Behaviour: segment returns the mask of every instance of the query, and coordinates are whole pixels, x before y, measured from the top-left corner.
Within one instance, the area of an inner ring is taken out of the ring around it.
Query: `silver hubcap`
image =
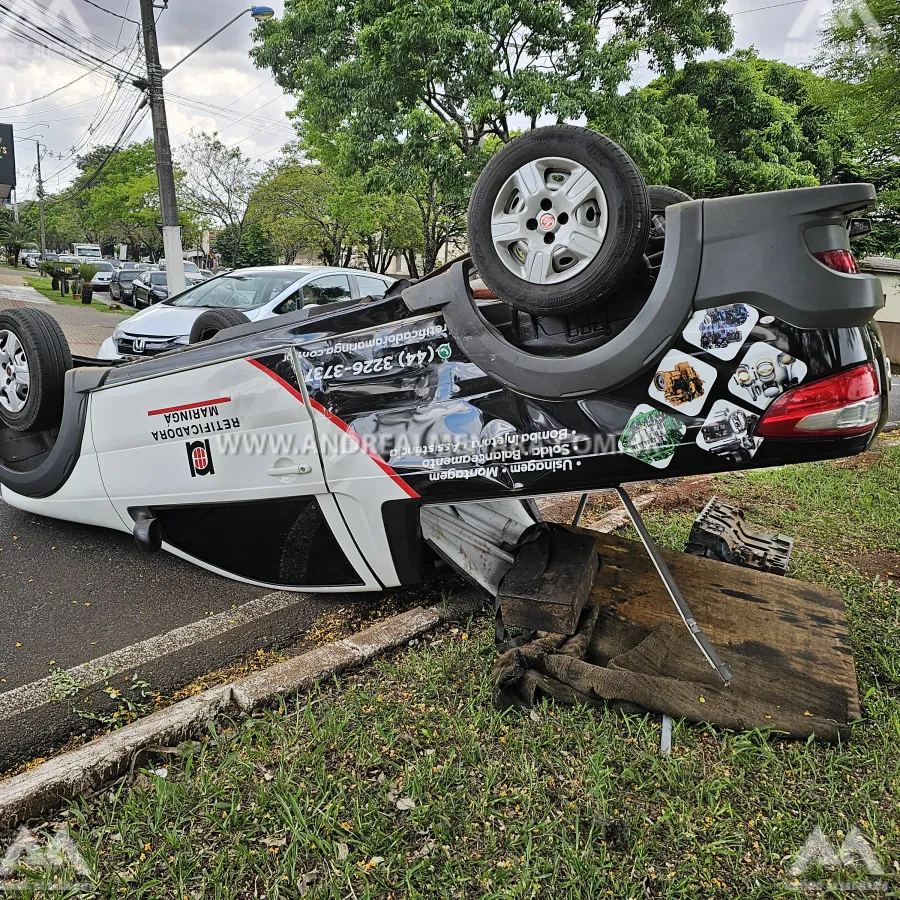
[[[494,204],[491,222],[492,241],[503,264],[518,277],[535,284],[556,284],[572,278],[585,269],[599,254],[609,226],[609,216],[607,198],[596,177],[582,165],[565,158],[542,158],[520,167],[505,183]]]
[[[26,404],[30,386],[29,367],[23,346],[15,334],[8,330],[0,331],[0,407],[12,413],[20,413]]]

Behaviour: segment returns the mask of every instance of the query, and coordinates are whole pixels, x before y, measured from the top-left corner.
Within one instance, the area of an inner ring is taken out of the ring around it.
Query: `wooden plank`
[[[803,582],[666,550],[662,553],[698,623],[735,672],[735,689],[740,689],[739,677],[742,671],[755,678],[766,671],[765,693],[775,697],[780,691],[787,706],[792,693],[802,692],[802,698],[826,708],[834,705],[834,693],[841,695],[848,722],[861,717],[858,689],[844,600],[838,592]],[[651,630],[665,623],[681,623],[678,614],[642,545],[613,535],[596,535],[602,563],[591,598],[606,613],[614,612],[617,616]],[[824,714],[824,709],[812,710],[813,714]]]

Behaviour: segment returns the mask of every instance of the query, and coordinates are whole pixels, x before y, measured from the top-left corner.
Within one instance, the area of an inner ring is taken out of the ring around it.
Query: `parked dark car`
[[[139,310],[167,299],[169,295],[167,280],[167,273],[154,270],[140,273],[140,277],[133,282],[133,305]],[[202,276],[185,273],[188,287],[192,286],[203,281]]]
[[[133,268],[123,269],[117,271],[114,275],[110,284],[110,290],[111,298],[115,301],[129,305],[134,305],[133,292],[134,282],[140,278],[144,272]]]

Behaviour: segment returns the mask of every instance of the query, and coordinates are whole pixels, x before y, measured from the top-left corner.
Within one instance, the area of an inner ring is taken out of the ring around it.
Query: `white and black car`
[[[878,278],[856,272],[849,241],[851,219],[876,201],[872,185],[850,184],[710,200],[676,202],[664,210],[664,249],[646,255],[653,216],[650,195],[633,163],[610,141],[584,129],[553,127],[517,138],[495,156],[474,190],[468,230],[474,253],[415,283],[397,282],[380,298],[345,275],[270,269],[215,279],[182,296],[187,299],[218,290],[232,291],[233,306],[169,303],[142,318],[184,317],[144,336],[178,342],[190,331],[194,342],[138,361],[73,360],[57,321],[36,308],[0,310],[0,484],[4,501],[24,511],[131,533],[144,551],[164,550],[230,578],[293,591],[368,591],[421,582],[444,560],[494,589],[539,521],[532,497],[612,488],[628,482],[851,456],[870,447],[887,415],[888,368],[873,317],[885,300]],[[703,349],[701,326],[712,311],[740,303],[748,310],[738,339]],[[731,430],[752,429],[753,456],[716,453],[722,409],[728,407]],[[765,380],[765,360],[791,359],[789,380],[769,379],[758,396],[746,391],[736,373],[752,371]],[[480,277],[500,299],[480,302],[470,288],[474,260]],[[269,318],[258,318],[273,302],[292,306]]]
[[[164,302],[157,302],[120,325],[101,348],[100,358],[111,360],[155,354],[190,344],[192,331],[199,317],[210,309],[238,312],[251,322],[325,304],[353,302],[366,297],[381,298],[394,281],[389,276],[349,269],[308,266],[279,266],[238,270],[212,279],[200,280],[203,276],[189,275],[194,285],[180,295]],[[154,285],[154,280],[164,282],[165,273],[150,271],[134,282],[134,304],[140,308],[147,306],[146,298],[155,289],[159,291],[161,301],[164,285]]]

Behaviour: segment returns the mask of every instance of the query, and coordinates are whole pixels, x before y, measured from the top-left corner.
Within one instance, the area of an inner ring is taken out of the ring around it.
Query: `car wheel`
[[[693,200],[691,196],[677,189],[660,185],[650,185],[648,189],[651,211],[651,227],[646,252],[648,256],[664,251],[666,232],[666,210],[669,206]]]
[[[574,125],[540,128],[516,138],[491,159],[474,188],[468,212],[468,234],[472,257],[484,283],[509,306],[533,314],[567,315],[591,307],[610,295],[631,275],[642,258],[650,226],[650,209],[646,185],[635,163],[616,143],[597,133]]]
[[[62,418],[65,374],[72,366],[72,358],[68,343],[58,323],[50,316],[39,310],[12,309],[0,312],[0,420],[14,431],[38,431],[57,426]]]
[[[191,330],[189,340],[192,345],[212,338],[221,331],[233,327],[249,323],[249,319],[238,310],[225,308],[207,310],[198,317]]]

